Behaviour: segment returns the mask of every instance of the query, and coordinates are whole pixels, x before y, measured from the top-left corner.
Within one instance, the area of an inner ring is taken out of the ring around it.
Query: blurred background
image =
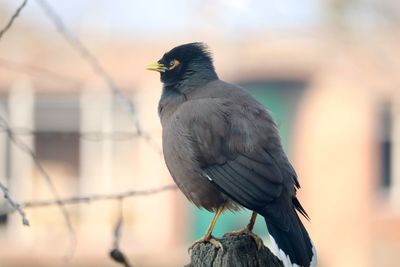
[[[157,105],[161,90],[158,73],[145,71],[145,65],[161,58],[163,53],[180,44],[195,41],[207,42],[213,52],[217,71],[221,79],[244,86],[270,110],[278,123],[286,151],[298,174],[302,187],[298,196],[311,217],[311,223],[305,222],[318,252],[320,266],[397,266],[400,242],[400,3],[395,0],[269,0],[194,0],[112,1],[46,0],[53,9],[53,14],[42,0],[29,0],[12,26],[0,40],[0,112],[20,141],[32,148],[36,159],[11,141],[3,122],[0,137],[0,181],[9,187],[10,193],[18,202],[55,199],[35,161],[39,162],[51,178],[61,197],[119,193],[131,190],[148,190],[173,183],[159,152],[161,145],[161,129],[157,114]],[[194,208],[177,189],[150,195],[124,198],[123,205],[117,200],[75,204],[67,206],[76,234],[76,245],[71,245],[71,237],[62,214],[57,206],[25,208],[31,227],[24,227],[18,214],[11,212],[5,199],[0,201],[0,267],[28,266],[119,266],[109,258],[114,236],[113,232],[122,208],[123,219],[120,247],[134,266],[182,266],[190,261],[186,248],[204,233],[213,214]],[[250,214],[243,211],[240,215],[226,214],[218,221],[215,235],[244,228]],[[1,0],[0,5],[0,27],[5,26],[22,1]],[[114,95],[104,76],[111,78],[133,105]],[[91,60],[79,42],[84,45],[104,69],[102,76],[94,71]],[[263,220],[259,218],[255,232],[262,236],[268,235]],[[144,135],[137,136],[137,120]],[[72,247],[76,249],[72,257],[65,259]]]

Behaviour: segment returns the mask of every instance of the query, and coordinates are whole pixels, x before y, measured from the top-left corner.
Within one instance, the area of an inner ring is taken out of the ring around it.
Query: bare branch
[[[140,137],[137,132],[125,131],[101,132],[93,131],[86,132],[73,133],[74,136],[78,135],[80,139],[91,141],[101,141],[106,140],[121,141],[125,141]],[[33,136],[42,133],[48,133],[48,131],[41,131],[33,130],[28,128],[20,127],[12,127],[11,130],[14,135],[21,136]],[[72,133],[61,131],[51,131],[51,133],[61,134],[59,135],[67,136]],[[6,132],[7,128],[0,124],[0,132]]]
[[[113,248],[118,249],[121,237],[121,230],[123,223],[123,199],[119,199],[119,216],[115,225],[114,229],[114,233]]]
[[[57,190],[50,176],[45,169],[39,160],[34,151],[17,136],[13,133],[6,120],[0,115],[0,125],[6,129],[7,135],[11,142],[15,144],[19,149],[30,156],[38,170],[41,174],[55,198],[55,202],[59,207],[64,217],[66,225],[71,235],[71,239],[73,244],[75,243],[75,234],[69,214],[69,212],[61,201]]]
[[[53,23],[58,31],[75,50],[80,54],[83,59],[87,61],[92,68],[95,74],[99,76],[108,86],[112,92],[115,97],[121,102],[128,113],[132,116],[134,125],[135,125],[138,135],[142,137],[151,147],[161,155],[163,153],[158,146],[154,141],[149,134],[143,133],[138,120],[135,114],[135,110],[134,105],[131,99],[124,94],[115,81],[111,76],[103,67],[98,60],[83,43],[83,42],[68,29],[60,16],[56,12],[52,6],[45,0],[36,0],[36,1],[46,15]]]
[[[120,213],[114,228],[114,235],[113,246],[110,252],[110,257],[115,261],[122,264],[126,267],[131,267],[131,266],[125,255],[121,250],[119,246],[120,240],[122,235],[123,215],[123,199],[119,199],[119,203]]]
[[[67,28],[61,17],[57,14],[53,7],[45,0],[35,0],[44,12],[48,18],[52,21],[58,31],[75,50],[89,63],[95,73],[102,79],[103,79],[115,95],[119,96],[124,102],[124,103],[128,108],[129,112],[134,113],[134,109],[133,104],[130,99],[125,97],[122,92],[118,87],[116,83],[110,75],[106,71],[97,59],[81,41],[78,37],[72,34]],[[140,128],[137,130],[140,131]]]
[[[21,207],[22,206],[15,201],[14,201],[12,197],[10,196],[8,188],[0,182],[0,189],[3,191],[4,197],[8,202],[12,208],[18,212],[22,218],[22,221],[23,225],[28,226],[30,226],[29,220],[27,218],[25,213]]]
[[[176,185],[167,185],[165,186],[159,187],[151,189],[143,190],[132,190],[118,193],[108,194],[97,194],[82,196],[78,196],[67,198],[63,198],[58,200],[58,201],[53,199],[49,200],[44,200],[23,202],[19,205],[24,209],[49,206],[57,205],[60,201],[64,205],[70,205],[75,204],[95,202],[100,201],[115,200],[128,198],[133,197],[142,196],[146,196],[155,194],[170,190],[174,190],[177,189]]]
[[[9,30],[12,25],[14,21],[19,15],[22,10],[26,5],[28,0],[24,0],[21,4],[17,9],[8,22],[2,30],[0,30],[0,41],[1,39],[5,33]]]

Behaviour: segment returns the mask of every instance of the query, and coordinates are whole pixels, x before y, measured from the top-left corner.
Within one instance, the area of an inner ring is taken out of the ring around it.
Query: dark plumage
[[[276,125],[267,110],[254,98],[242,88],[219,80],[214,68],[211,55],[206,46],[201,43],[191,43],[179,46],[166,53],[156,64],[151,65],[148,69],[160,71],[163,90],[159,105],[159,114],[163,130],[163,149],[166,164],[177,185],[189,200],[199,207],[212,211],[244,207],[261,215],[265,218],[269,232],[277,244],[275,253],[279,254],[279,249],[285,253],[280,256],[286,267],[294,263],[301,266],[309,266],[315,253],[308,235],[295,210],[308,217],[305,211],[296,197],[296,190],[300,187],[297,177],[282,148]],[[282,259],[288,254],[290,259]]]

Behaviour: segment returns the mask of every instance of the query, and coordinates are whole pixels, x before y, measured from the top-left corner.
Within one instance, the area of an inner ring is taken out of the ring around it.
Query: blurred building
[[[105,83],[93,72],[88,63],[55,32],[42,32],[40,27],[26,23],[17,24],[4,41],[0,41],[0,114],[6,118],[18,137],[31,147],[53,180],[62,197],[112,193],[153,188],[172,183],[159,152],[161,145],[161,131],[156,109],[161,87],[157,74],[145,71],[144,65],[160,58],[164,52],[181,43],[203,40],[209,44],[214,54],[216,67],[221,79],[242,85],[270,109],[279,126],[284,146],[298,174],[302,188],[299,192],[300,198],[311,217],[311,223],[305,222],[319,253],[320,266],[396,266],[400,242],[400,91],[400,62],[399,35],[394,22],[386,23],[381,27],[366,30],[347,21],[358,17],[347,11],[345,1],[325,1],[328,5],[325,22],[320,27],[294,30],[259,29],[231,39],[221,34],[221,29],[196,26],[196,33],[159,38],[115,38],[80,30],[79,35],[134,104],[134,114],[129,113],[124,103],[115,98]],[[57,266],[109,266],[113,264],[107,254],[113,242],[113,230],[121,208],[119,201],[103,201],[68,206],[76,231],[77,243],[74,256],[70,261],[62,261],[71,247],[69,234],[61,213],[56,206],[26,209],[32,227],[23,227],[17,214],[0,215],[0,266]],[[178,191],[169,191],[150,196],[125,199],[122,206],[124,218],[121,246],[135,266],[178,266],[188,262],[187,247],[204,232],[212,215],[191,206]],[[11,194],[20,202],[55,198],[29,155],[13,144],[4,131],[0,133],[0,179],[9,186]],[[217,223],[216,236],[246,226],[248,213],[238,215],[227,214]],[[152,137],[150,142],[136,136],[135,119],[140,121],[141,129]],[[211,4],[200,9],[199,14],[206,14],[216,21],[213,11],[219,9]],[[259,219],[256,230],[259,235],[266,236],[264,223]],[[372,21],[364,18],[365,26]],[[4,209],[7,202],[0,200]]]

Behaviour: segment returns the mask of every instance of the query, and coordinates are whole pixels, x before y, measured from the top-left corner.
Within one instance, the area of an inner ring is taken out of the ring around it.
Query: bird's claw
[[[247,228],[244,229],[239,231],[235,231],[227,233],[223,236],[233,236],[248,235],[252,237],[256,244],[258,250],[262,248],[264,245],[263,240],[249,229]]]
[[[221,249],[222,254],[224,251],[224,250],[223,246],[221,242],[214,238],[212,238],[207,242],[209,242],[219,249]]]
[[[191,245],[188,249],[188,251],[189,255],[191,251],[198,245],[202,243],[206,243],[208,242],[210,243],[219,249],[223,252],[224,250],[222,243],[216,239],[212,236],[204,236],[204,237],[198,240]]]

